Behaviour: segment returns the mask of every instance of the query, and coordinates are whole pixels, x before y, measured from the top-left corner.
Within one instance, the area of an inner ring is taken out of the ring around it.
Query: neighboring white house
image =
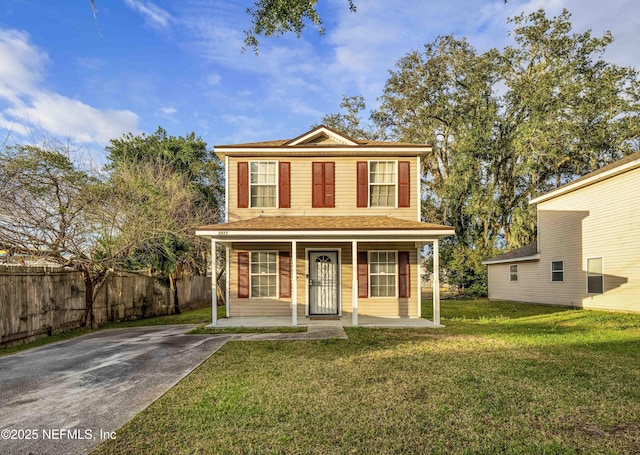
[[[490,299],[528,302],[589,308],[640,312],[640,151],[624,158],[532,200],[530,204],[537,204],[538,228],[537,242],[482,262],[488,266],[488,291]]]

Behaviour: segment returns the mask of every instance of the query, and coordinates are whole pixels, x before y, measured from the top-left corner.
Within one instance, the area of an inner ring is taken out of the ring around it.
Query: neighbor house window
[[[513,282],[517,282],[518,280],[518,266],[516,265],[511,265],[510,268],[510,281]]]
[[[250,163],[250,196],[252,208],[276,208],[277,181],[277,161],[254,161]]]
[[[397,253],[394,251],[371,251],[369,254],[369,271],[370,293],[370,297],[396,297],[397,270]]]
[[[564,262],[562,261],[552,261],[551,264],[551,281],[554,282],[563,282],[564,280]]]
[[[604,288],[603,257],[596,258],[587,258],[587,293],[592,294],[599,294],[603,293]]]
[[[251,297],[277,297],[277,253],[273,251],[261,251],[259,252],[251,252],[250,267],[250,281]]]
[[[369,207],[396,207],[397,182],[396,161],[371,161],[369,164]]]

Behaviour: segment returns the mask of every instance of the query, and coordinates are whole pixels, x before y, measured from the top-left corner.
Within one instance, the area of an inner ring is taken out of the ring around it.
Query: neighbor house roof
[[[511,262],[519,262],[539,259],[539,254],[537,251],[537,243],[533,242],[524,246],[499,255],[484,261],[482,263],[486,265]]]
[[[536,204],[582,188],[607,179],[620,174],[640,167],[640,152],[636,152],[579,178],[558,188],[531,200],[529,204]]]

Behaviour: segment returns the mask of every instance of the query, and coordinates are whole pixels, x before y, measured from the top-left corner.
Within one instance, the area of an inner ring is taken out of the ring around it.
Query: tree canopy
[[[423,161],[423,216],[425,220],[451,224],[456,228],[456,236],[445,244],[443,264],[454,283],[464,286],[486,279],[480,261],[500,250],[518,247],[533,241],[536,234],[535,209],[527,203],[536,196],[638,149],[640,134],[640,82],[636,69],[617,66],[604,60],[603,53],[612,40],[610,32],[595,38],[590,31],[574,33],[566,9],[558,17],[548,18],[543,10],[511,19],[515,45],[478,53],[466,39],[443,36],[424,46],[423,50],[410,52],[398,61],[380,97],[380,108],[370,113],[368,121],[361,120],[364,99],[346,96],[342,105],[344,113],[325,116],[322,122],[360,136],[433,144],[434,152]]]
[[[282,35],[288,33],[294,33],[299,38],[308,21],[317,27],[318,33],[323,34],[322,20],[316,8],[317,0],[255,0],[253,6],[246,9],[252,20],[250,29],[245,31],[245,47],[251,48],[258,54],[258,36],[270,37]],[[356,6],[354,0],[345,0],[351,12],[356,12]]]
[[[136,135],[128,134],[118,139],[112,139],[107,147],[109,177],[106,197],[113,199],[110,205],[126,208],[128,222],[122,227],[121,238],[139,238],[138,230],[146,232],[162,225],[163,230],[145,242],[137,242],[136,248],[128,256],[127,266],[133,269],[146,269],[172,279],[182,270],[192,273],[206,273],[206,247],[194,235],[195,227],[219,221],[224,203],[224,175],[221,162],[207,147],[203,140],[191,133],[183,137],[168,136],[165,130],[159,127],[156,133]]]
[[[316,26],[319,34],[324,34],[323,21],[317,10],[317,0],[254,0],[253,5],[245,10],[251,16],[251,27],[245,31],[245,48],[251,48],[258,55],[259,42],[258,37],[262,36],[267,37],[278,36],[293,32],[298,38],[309,22]],[[89,0],[94,17],[97,21],[97,7],[96,0]],[[356,5],[354,0],[345,0],[351,12],[356,12]]]
[[[51,146],[0,146],[0,184],[4,190],[0,195],[0,243],[12,256],[44,258],[59,265],[73,268],[81,272],[85,283],[85,325],[93,325],[93,301],[106,277],[114,271],[146,271],[171,282],[180,273],[205,274],[207,269],[206,246],[195,237],[195,227],[219,221],[222,195],[221,165],[206,147],[204,141],[192,134],[182,137],[168,136],[160,127],[155,134],[137,136],[129,134],[119,139],[113,139],[107,148],[109,163],[104,172],[94,174],[80,168],[70,159],[71,150],[58,144]]]

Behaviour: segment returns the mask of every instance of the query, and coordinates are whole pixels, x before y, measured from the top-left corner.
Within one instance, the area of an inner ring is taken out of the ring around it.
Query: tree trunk
[[[174,310],[175,314],[179,314],[181,313],[179,305],[178,290],[177,285],[177,281],[173,274],[171,272],[168,277],[169,279],[170,287],[170,291],[173,295],[174,299]]]
[[[85,313],[83,323],[84,327],[94,328],[94,314],[93,310],[94,296],[94,283],[93,279],[91,275],[87,269],[83,267],[81,271],[83,278],[85,286]]]

